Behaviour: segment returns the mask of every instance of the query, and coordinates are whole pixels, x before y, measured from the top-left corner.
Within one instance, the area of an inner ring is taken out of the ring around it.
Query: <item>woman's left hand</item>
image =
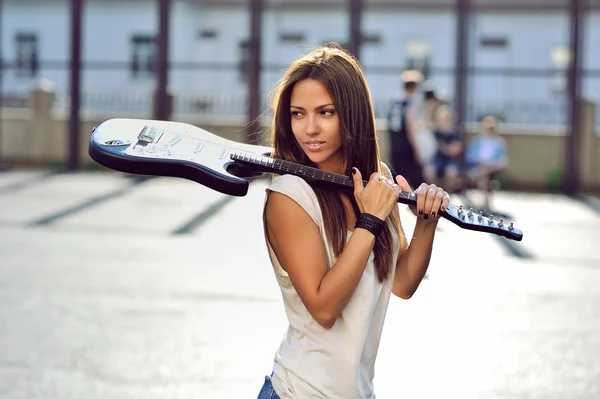
[[[429,221],[435,221],[439,220],[440,211],[444,211],[448,208],[450,199],[449,195],[444,189],[433,184],[422,183],[414,192],[417,198],[417,202],[416,207],[411,207],[412,212],[419,218]],[[397,183],[403,191],[411,191],[408,182],[400,175],[395,177]]]

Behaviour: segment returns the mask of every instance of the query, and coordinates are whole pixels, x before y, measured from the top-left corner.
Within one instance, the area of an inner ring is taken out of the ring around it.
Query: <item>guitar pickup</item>
[[[200,153],[204,147],[205,143],[204,141],[200,141],[197,145],[194,151],[194,153]]]
[[[154,142],[157,133],[155,128],[146,125],[139,134],[138,136],[138,140],[144,142],[150,143]]]
[[[182,138],[181,136],[174,136],[167,144],[168,146],[172,146],[176,144],[183,139]]]

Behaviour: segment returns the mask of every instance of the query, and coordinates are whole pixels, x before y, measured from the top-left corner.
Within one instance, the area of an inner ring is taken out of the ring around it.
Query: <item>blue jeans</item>
[[[273,388],[271,381],[272,373],[271,376],[265,376],[265,381],[258,395],[258,399],[280,399],[279,397]]]

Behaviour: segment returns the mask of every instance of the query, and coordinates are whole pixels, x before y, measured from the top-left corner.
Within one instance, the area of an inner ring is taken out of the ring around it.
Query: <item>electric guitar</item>
[[[178,122],[122,118],[108,119],[93,129],[89,145],[89,154],[94,161],[108,168],[127,173],[156,176],[177,177],[191,180],[224,194],[235,196],[244,196],[248,193],[249,181],[267,174],[293,174],[311,182],[352,190],[354,186],[352,177],[324,171],[320,169],[269,157],[274,148],[263,146],[241,143],[226,139],[195,126]],[[495,234],[520,242],[524,233],[502,220],[494,220],[492,215],[484,215],[483,212],[475,213],[472,209],[466,210],[461,206],[450,205],[446,211],[441,211],[439,215],[464,229]],[[409,205],[416,205],[416,196],[413,192],[401,191],[397,202]]]

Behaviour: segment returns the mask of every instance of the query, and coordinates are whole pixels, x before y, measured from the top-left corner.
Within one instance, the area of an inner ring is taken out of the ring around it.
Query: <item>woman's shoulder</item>
[[[273,191],[285,191],[308,192],[313,192],[312,187],[301,177],[290,174],[284,174],[282,175],[274,175],[269,185],[269,189]]]
[[[282,194],[290,198],[307,212],[316,223],[320,222],[320,207],[315,193],[311,186],[303,178],[289,174],[285,174],[273,177],[267,189],[267,190]]]
[[[289,174],[285,174],[279,175],[273,177],[269,186],[268,185],[268,190],[278,192],[291,198],[300,204],[303,208],[313,207],[317,200],[315,192],[308,182],[301,177]]]

